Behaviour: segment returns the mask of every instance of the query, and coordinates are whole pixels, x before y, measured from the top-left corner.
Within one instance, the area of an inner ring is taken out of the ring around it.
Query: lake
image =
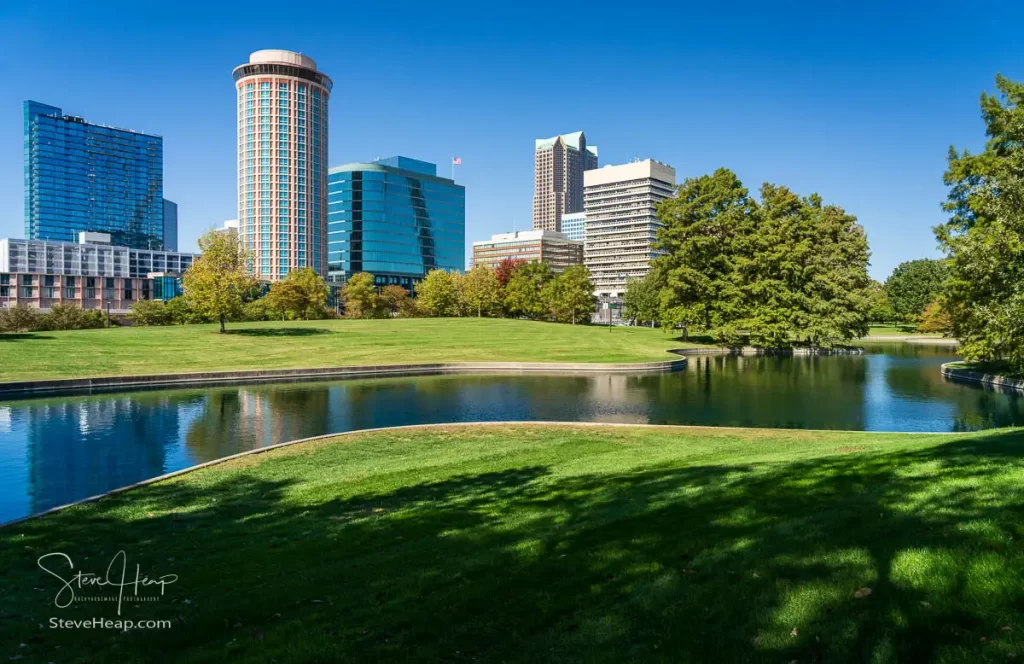
[[[303,437],[368,428],[425,423],[509,420],[579,421],[887,431],[959,431],[1024,424],[1024,401],[1016,394],[947,381],[939,373],[941,363],[954,360],[952,347],[870,343],[864,355],[804,357],[693,356],[685,370],[668,374],[518,375],[453,375],[245,385],[72,395],[0,401],[0,523],[186,467],[243,451]]]

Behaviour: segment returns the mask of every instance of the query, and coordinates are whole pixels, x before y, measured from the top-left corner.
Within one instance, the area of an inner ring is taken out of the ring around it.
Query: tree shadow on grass
[[[51,340],[55,338],[48,335],[36,333],[4,333],[0,332],[0,342],[7,341],[36,340]]]
[[[310,328],[301,327],[297,328],[257,328],[227,329],[226,334],[257,337],[299,337],[312,336],[326,334],[332,334],[331,330],[320,328]]]
[[[908,452],[841,454],[792,463],[658,466],[637,472],[563,476],[544,466],[526,466],[435,481],[342,498],[344,483],[308,486],[290,480],[304,466],[308,482],[325,482],[301,454],[282,459],[274,472],[209,475],[203,483],[154,485],[91,506],[0,530],[0,631],[3,642],[28,644],[23,654],[50,657],[63,652],[92,661],[206,661],[225,656],[242,661],[681,661],[1003,661],[1020,651],[1024,620],[1024,496],[1015,473],[1024,472],[1024,432],[1002,432]],[[126,633],[36,629],[51,615],[87,617],[112,613],[108,605],[58,610],[49,605],[56,587],[35,565],[38,554],[58,549],[99,568],[120,548],[148,574],[178,573],[180,578],[162,602],[131,608],[128,617],[173,620],[173,629]]]

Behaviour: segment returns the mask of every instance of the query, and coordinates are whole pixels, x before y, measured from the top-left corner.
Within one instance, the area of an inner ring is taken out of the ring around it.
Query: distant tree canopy
[[[988,138],[984,151],[976,155],[950,148],[944,182],[950,188],[945,208],[951,215],[949,221],[935,229],[936,235],[949,260],[949,275],[943,294],[942,303],[949,317],[953,333],[961,341],[960,352],[966,359],[976,361],[1005,360],[1013,372],[1024,372],[1024,84],[997,75],[998,95],[981,94],[981,108]]]
[[[885,282],[885,292],[892,309],[899,320],[911,324],[919,320],[926,306],[933,302],[941,291],[949,270],[945,261],[932,259],[920,259],[900,263]]]
[[[677,197],[660,202],[657,215],[665,226],[658,231],[656,247],[666,253],[654,262],[662,283],[660,291],[660,320],[665,327],[696,327],[723,344],[736,344],[746,332],[754,345],[779,348],[795,341],[825,348],[866,334],[871,301],[870,281],[867,272],[869,254],[866,235],[854,217],[837,205],[825,205],[819,195],[800,197],[785,187],[766,183],[760,189],[760,203],[754,200],[734,173],[722,167],[710,175],[687,179],[679,188]]]

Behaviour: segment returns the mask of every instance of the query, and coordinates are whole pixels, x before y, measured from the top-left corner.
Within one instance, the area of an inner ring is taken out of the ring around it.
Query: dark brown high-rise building
[[[583,130],[572,134],[560,135],[546,139],[537,139],[535,149],[535,191],[533,201],[533,230],[561,231],[561,219],[563,215],[584,211],[583,198],[583,171],[596,169],[598,165],[597,146],[588,146]]]

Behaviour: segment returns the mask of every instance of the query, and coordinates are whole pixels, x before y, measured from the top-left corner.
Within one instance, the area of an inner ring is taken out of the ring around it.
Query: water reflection
[[[1024,423],[1019,396],[945,381],[939,373],[939,364],[952,358],[948,349],[899,345],[874,347],[864,356],[782,358],[717,356],[695,357],[686,370],[675,374],[563,376],[521,375],[489,376],[434,376],[284,384],[273,384],[71,396],[0,403],[0,521],[43,510],[190,465],[297,438],[355,429],[450,421],[545,420],[917,431],[964,430]]]

